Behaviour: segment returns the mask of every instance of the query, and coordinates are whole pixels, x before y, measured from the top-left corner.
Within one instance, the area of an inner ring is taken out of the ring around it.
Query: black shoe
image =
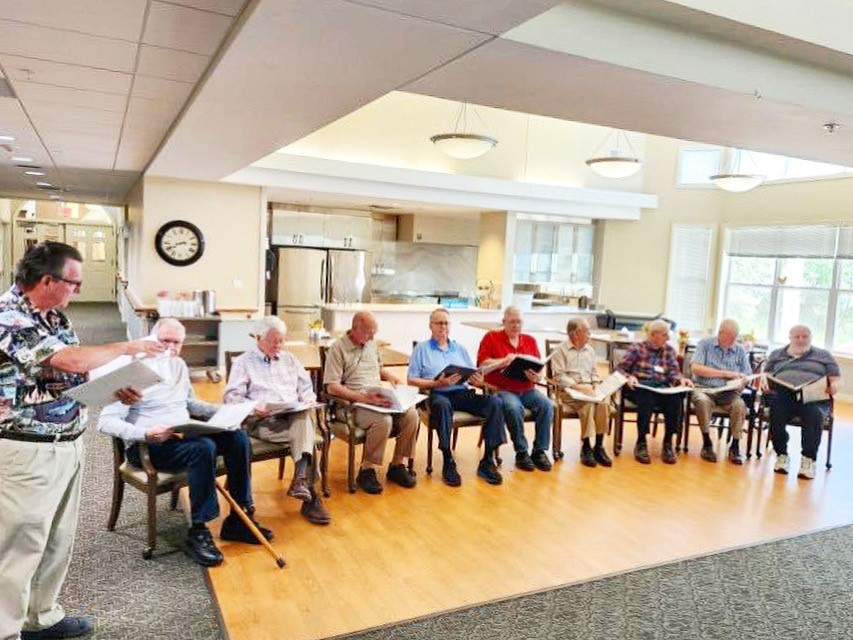
[[[491,459],[487,460],[485,459],[480,461],[477,471],[477,475],[488,483],[494,485],[498,485],[502,484],[502,476],[499,472]]]
[[[739,449],[739,448],[732,445],[729,450],[728,454],[728,458],[730,462],[736,465],[744,465],[744,458]]]
[[[216,546],[208,528],[203,524],[194,524],[190,529],[184,541],[184,551],[190,558],[198,564],[208,567],[217,566],[223,562],[224,558],[222,554]]]
[[[382,485],[379,483],[376,472],[373,468],[366,468],[359,471],[356,480],[357,485],[364,491],[369,494],[377,495],[382,493],[383,489]]]
[[[220,539],[228,541],[234,541],[259,545],[261,543],[238,515],[232,512],[224,519],[220,532]],[[267,541],[273,541],[274,535],[272,531],[259,525],[251,516],[247,514],[253,523]]]
[[[85,636],[93,632],[94,626],[90,618],[82,617],[77,617],[65,616],[64,618],[52,626],[44,629],[33,631],[23,630],[19,633],[22,640],[46,640],[70,638]]]
[[[461,486],[462,481],[457,469],[455,460],[449,457],[444,459],[442,473],[443,482],[449,486],[453,487],[457,487]]]
[[[552,464],[546,453],[543,451],[534,451],[531,457],[534,465],[538,469],[542,471],[551,471],[552,467]]]
[[[612,467],[612,460],[607,454],[603,447],[595,447],[593,450],[593,455],[596,462],[601,465],[605,467]]]
[[[516,452],[516,468],[521,470],[528,471],[532,471],[535,469],[535,465],[529,454],[525,451],[521,452]]]
[[[386,474],[386,478],[389,482],[393,482],[405,488],[413,488],[416,484],[416,477],[407,468],[404,464],[398,464],[396,465],[389,465],[388,470]]]
[[[583,465],[589,467],[597,467],[597,462],[592,449],[588,447],[583,447],[580,454],[580,460]]]
[[[704,460],[715,463],[717,462],[717,456],[713,449],[712,445],[703,445],[701,450],[700,457]]]
[[[677,459],[671,445],[669,444],[664,444],[662,452],[662,461],[667,464],[675,464],[677,461]]]
[[[635,446],[634,452],[634,456],[635,460],[643,464],[650,464],[651,460],[648,451],[647,445],[645,441],[639,441]]]

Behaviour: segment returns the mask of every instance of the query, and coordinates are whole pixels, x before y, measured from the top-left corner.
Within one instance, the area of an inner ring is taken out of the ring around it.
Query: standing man
[[[310,376],[294,354],[283,349],[287,328],[284,322],[276,316],[268,316],[258,322],[255,330],[256,346],[234,360],[224,396],[224,403],[236,403],[252,400],[261,403],[244,423],[250,435],[271,442],[288,444],[295,463],[295,469],[288,495],[302,501],[301,513],[311,524],[328,525],[331,517],[321,501],[315,487],[316,479],[312,473],[314,466],[316,428],[313,418],[317,399]],[[283,403],[297,405],[307,405],[312,408],[283,414],[272,414],[266,403]]]
[[[473,362],[464,346],[449,338],[450,319],[447,309],[440,308],[431,312],[429,321],[432,338],[416,345],[410,359],[408,374],[408,383],[430,393],[430,419],[438,434],[439,447],[443,455],[442,480],[448,485],[454,487],[462,485],[451,449],[451,434],[454,411],[463,411],[485,418],[483,427],[484,455],[478,466],[477,475],[493,485],[501,484],[502,478],[495,465],[495,452],[504,439],[504,423],[502,401],[498,395],[481,395],[461,382],[459,373],[448,376],[440,375],[449,364],[474,369]],[[468,383],[475,386],[483,386],[483,375],[478,371],[468,379]]]
[[[739,441],[742,434],[747,411],[746,406],[742,397],[743,383],[739,389],[711,394],[705,393],[701,387],[711,388],[726,386],[731,380],[743,380],[752,373],[748,355],[744,347],[736,342],[739,328],[735,320],[728,319],[721,321],[717,336],[705,338],[698,342],[691,364],[691,371],[695,383],[700,386],[692,391],[692,401],[703,437],[702,459],[716,463],[717,457],[712,445],[709,433],[709,427],[714,408],[718,407],[727,412],[732,439],[727,457],[734,464],[743,465],[743,456],[739,449]]]
[[[82,636],[91,633],[94,626],[89,618],[67,616],[57,600],[70,560],[77,523],[83,467],[83,444],[81,437],[86,425],[86,408],[62,395],[65,391],[86,381],[86,373],[122,355],[155,354],[165,349],[161,343],[145,341],[117,343],[100,346],[82,346],[63,310],[82,287],[82,256],[72,245],[48,241],[30,248],[17,266],[14,285],[0,297],[0,640],[36,640]]]
[[[563,388],[571,388],[582,393],[593,393],[595,386],[601,382],[597,367],[595,351],[589,343],[590,329],[588,322],[582,318],[569,319],[566,329],[569,340],[561,344],[551,359],[551,373],[556,382]],[[608,428],[610,412],[610,399],[600,403],[587,402],[575,400],[564,394],[562,402],[576,411],[580,419],[582,444],[580,459],[585,466],[594,467],[598,464],[607,467],[612,467],[612,461],[604,450],[603,441]],[[594,434],[595,446],[590,444]]]
[[[499,395],[503,401],[504,415],[516,453],[516,467],[529,472],[535,468],[550,472],[552,465],[546,452],[550,444],[551,428],[553,421],[553,405],[547,397],[535,389],[535,385],[541,378],[541,372],[526,370],[526,381],[521,381],[502,376],[499,371],[507,366],[519,353],[539,358],[540,354],[536,341],[532,336],[522,333],[523,320],[519,309],[510,305],[504,311],[501,330],[489,331],[482,339],[478,352],[478,366],[501,365],[485,376],[485,381],[499,389]],[[535,436],[532,455],[528,452],[528,443],[524,433],[524,409],[530,409],[535,419]]]
[[[349,401],[386,407],[391,405],[386,397],[372,390],[380,386],[382,380],[399,385],[399,380],[381,366],[379,350],[374,337],[378,327],[376,320],[372,314],[362,311],[354,314],[350,330],[330,347],[326,357],[323,381],[328,394]],[[419,421],[417,410],[413,406],[404,412],[391,415],[357,407],[355,411],[356,425],[367,431],[361,467],[357,477],[357,485],[370,494],[380,494],[383,490],[375,471],[382,466],[387,440],[392,433],[397,434],[393,457],[386,474],[387,480],[409,489],[416,485],[416,479],[403,462],[413,457]]]
[[[774,468],[775,473],[787,474],[789,466],[787,425],[792,417],[797,416],[802,420],[801,436],[802,454],[798,477],[813,480],[815,473],[815,465],[824,423],[829,414],[831,404],[829,399],[806,403],[802,401],[801,395],[771,381],[767,395],[770,411],[770,432],[774,450],[777,456]],[[793,386],[800,386],[822,377],[826,377],[826,394],[833,397],[840,389],[842,384],[838,363],[829,351],[811,346],[811,330],[806,325],[796,325],[789,331],[789,345],[772,352],[765,363],[765,372]],[[769,383],[763,378],[763,387],[766,391]]]
[[[656,408],[664,413],[665,431],[662,459],[665,464],[676,464],[676,457],[672,447],[672,439],[676,434],[680,425],[683,400],[683,394],[661,394],[649,389],[636,388],[637,384],[659,388],[677,386],[693,387],[692,381],[682,376],[681,371],[674,348],[668,344],[669,332],[669,325],[660,319],[650,323],[647,339],[632,345],[617,368],[628,378],[627,397],[635,402],[637,406],[638,439],[634,451],[635,460],[643,464],[650,464],[651,460],[648,453],[647,437],[651,415]]]

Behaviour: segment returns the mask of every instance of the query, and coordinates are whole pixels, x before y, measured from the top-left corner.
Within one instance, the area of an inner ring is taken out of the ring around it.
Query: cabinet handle
[[[296,234],[292,234],[292,243],[295,244],[297,243]]]

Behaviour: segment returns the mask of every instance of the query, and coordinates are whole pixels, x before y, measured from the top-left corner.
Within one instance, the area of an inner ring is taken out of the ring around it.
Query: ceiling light
[[[15,137],[7,135],[0,135],[0,142],[13,142],[17,139]]]
[[[61,198],[60,196],[53,194],[52,194],[48,197],[52,200],[60,200]]]
[[[598,175],[607,178],[624,178],[632,176],[638,173],[642,167],[642,162],[637,156],[626,133],[618,130],[613,130],[607,134],[595,153],[595,157],[586,160],[587,166]],[[597,155],[604,146],[611,142],[612,136],[612,145],[608,155]],[[620,139],[625,144],[620,146]]]
[[[53,186],[52,183],[45,181],[37,181],[36,184],[39,187],[49,187]]]
[[[718,187],[729,192],[739,193],[749,191],[757,187],[764,181],[765,177],[759,174],[746,172],[741,168],[742,157],[748,153],[737,149],[734,154],[734,158],[728,171],[708,177]]]
[[[20,162],[27,163],[32,162],[35,160],[33,158],[25,156],[14,156],[10,159],[14,162]]]
[[[36,176],[44,176],[46,172],[35,170],[28,170],[24,172],[25,175]]]
[[[458,159],[468,160],[484,155],[498,144],[498,140],[487,135],[468,132],[468,119],[469,107],[468,103],[462,103],[452,127],[452,132],[434,135],[430,139],[432,143],[448,156]],[[474,114],[480,121],[481,125],[486,128],[476,109],[470,107]]]

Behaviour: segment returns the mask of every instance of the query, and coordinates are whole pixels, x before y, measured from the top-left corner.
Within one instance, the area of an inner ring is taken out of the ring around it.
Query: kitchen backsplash
[[[384,297],[426,297],[435,296],[469,298],[473,304],[476,293],[477,247],[420,243],[382,242],[374,244],[372,288],[374,299]]]

